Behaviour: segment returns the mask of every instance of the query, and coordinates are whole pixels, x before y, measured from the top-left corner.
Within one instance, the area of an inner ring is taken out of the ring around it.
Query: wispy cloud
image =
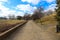
[[[56,1],[54,0],[42,0],[47,2],[50,3]]]
[[[50,10],[55,11],[56,7],[57,4],[52,4],[44,11],[49,11]]]
[[[8,0],[0,0],[0,2],[8,2]]]
[[[16,15],[16,16],[24,12],[15,11],[17,10],[12,10],[9,8],[4,6],[3,3],[9,1],[7,0],[0,0],[0,17],[6,16],[7,18],[9,14],[10,15],[11,14],[12,15]]]
[[[25,4],[20,4],[19,6],[18,4],[16,8],[25,12],[30,12],[30,13],[34,11],[37,7],[32,7],[32,6],[28,4],[24,5]]]
[[[21,0],[22,2],[26,2],[31,3],[35,5],[39,3],[41,1],[39,0]]]
[[[0,0],[0,16],[8,16],[9,14],[12,14],[17,16],[17,15],[20,15],[23,16],[27,12],[27,13],[30,13],[30,14],[33,13],[34,10],[37,9],[37,8],[40,4],[41,1],[43,3],[43,1],[45,2],[51,3],[51,2],[54,2],[55,0],[22,0],[18,3],[18,1],[17,2],[16,1],[14,1],[14,4],[12,4],[13,2],[12,0],[10,1],[9,0]],[[56,4],[51,4],[51,5],[47,6],[47,8],[45,9],[45,11],[51,10],[54,11],[54,9],[56,8]],[[6,4],[5,6],[4,3],[11,3],[11,4],[8,4],[8,5]],[[43,4],[43,6],[47,4]],[[10,5],[12,4],[13,6]],[[27,4],[26,3],[27,2]],[[15,3],[16,2],[16,3]],[[16,4],[16,5],[15,4]],[[15,6],[14,6],[15,5]],[[11,7],[12,7],[12,8]],[[14,9],[13,9],[14,8]]]

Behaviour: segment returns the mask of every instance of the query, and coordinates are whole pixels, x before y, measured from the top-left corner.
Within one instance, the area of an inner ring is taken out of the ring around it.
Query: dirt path
[[[43,30],[44,29],[38,26],[37,27],[37,23],[36,25],[33,21],[30,21],[25,25],[24,26],[20,31],[20,28],[17,30],[11,35],[4,40],[58,40],[57,37],[58,36],[54,36],[56,35],[47,31]]]

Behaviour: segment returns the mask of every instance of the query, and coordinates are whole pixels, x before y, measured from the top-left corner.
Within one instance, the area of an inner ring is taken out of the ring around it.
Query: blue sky
[[[4,16],[13,15],[17,16],[20,15],[22,16],[26,13],[32,14],[34,10],[41,6],[45,9],[43,10],[46,11],[50,10],[54,11],[54,10],[56,7],[56,0],[0,0],[0,16]]]

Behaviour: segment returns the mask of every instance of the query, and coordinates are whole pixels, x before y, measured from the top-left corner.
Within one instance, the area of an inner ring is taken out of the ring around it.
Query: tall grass
[[[25,21],[21,20],[0,20],[0,28],[6,27],[7,26],[12,25],[23,22]]]
[[[43,18],[36,20],[36,22],[46,24],[56,24],[57,23],[55,18],[56,14],[50,14],[52,15],[44,16]]]

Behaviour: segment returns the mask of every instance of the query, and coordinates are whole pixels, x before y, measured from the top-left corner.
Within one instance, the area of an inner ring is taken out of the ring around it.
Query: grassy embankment
[[[52,36],[52,34],[57,37],[57,40],[60,40],[60,33],[56,33],[56,28],[57,22],[55,16],[56,18],[56,14],[52,14],[47,16],[46,16],[42,18],[40,19],[42,20],[36,20],[37,23],[38,21],[39,26],[44,28],[43,31],[45,29],[46,32],[51,33]],[[41,24],[41,21],[43,25],[39,25]]]
[[[36,22],[40,23],[48,25],[46,24],[56,24],[57,23],[55,18],[56,14],[50,14],[52,15],[43,16],[45,17],[41,18],[41,20],[36,20]]]
[[[36,20],[36,22],[40,25],[42,22],[43,26],[42,24],[43,28],[46,28],[47,31],[51,31],[51,33],[54,32],[56,32],[56,27],[57,23],[56,18],[55,19],[56,14],[53,14],[46,16],[42,18],[40,19],[42,20]]]
[[[19,23],[25,22],[22,20],[0,20],[0,32],[2,32],[6,30],[11,28]]]

